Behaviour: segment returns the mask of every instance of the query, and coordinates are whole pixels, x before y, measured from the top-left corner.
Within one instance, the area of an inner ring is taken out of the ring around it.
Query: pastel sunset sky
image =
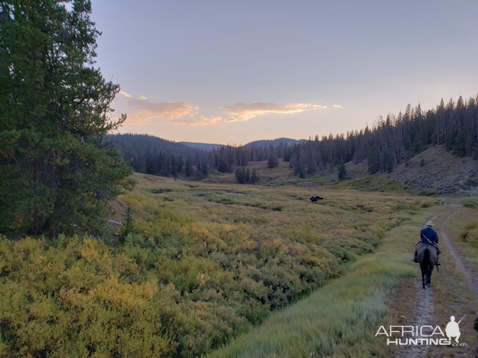
[[[105,78],[121,85],[122,90],[113,104],[117,114],[126,112],[129,118],[120,132],[146,133],[170,140],[226,144],[243,144],[254,140],[284,137],[302,139],[317,135],[338,134],[372,125],[379,117],[404,110],[407,104],[428,109],[435,107],[441,99],[476,96],[478,92],[478,0],[360,0],[289,0],[225,0],[155,1],[93,0],[93,19],[103,35],[98,39],[97,62]]]

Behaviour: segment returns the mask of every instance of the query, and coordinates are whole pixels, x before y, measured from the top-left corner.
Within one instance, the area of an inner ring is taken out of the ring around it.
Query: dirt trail
[[[434,308],[433,291],[429,289],[424,290],[422,289],[421,278],[419,282],[417,279],[416,286],[417,294],[415,308],[408,317],[404,320],[403,325],[408,326],[414,326],[412,327],[434,324],[435,320]],[[419,345],[416,346],[412,345],[407,345],[405,346],[399,346],[399,351],[395,353],[392,357],[397,358],[426,358],[430,356],[427,353],[428,347]],[[402,338],[411,338],[413,339],[426,338],[419,335],[412,336],[411,334],[405,334]]]
[[[405,318],[403,325],[417,326],[428,325],[436,326],[439,325],[434,313],[434,306],[433,289],[423,289],[421,282],[421,274],[419,268],[417,278],[415,285],[416,287],[416,299],[414,308],[410,315]],[[445,244],[463,275],[468,287],[472,287],[476,298],[478,299],[478,281],[470,274],[459,255],[453,247],[451,242],[445,231],[446,225],[453,215],[459,211],[461,205],[452,204],[448,204],[449,207],[430,219],[434,220],[445,213],[449,209],[453,210],[441,221],[440,238]],[[407,345],[399,347],[399,351],[394,353],[391,357],[400,358],[407,358],[411,357],[424,358],[431,356],[430,346],[419,346]],[[456,351],[454,357],[465,357],[469,356],[469,351],[465,353]],[[411,334],[403,338],[422,338],[419,336],[411,337]],[[432,277],[432,286],[433,284],[433,275]]]

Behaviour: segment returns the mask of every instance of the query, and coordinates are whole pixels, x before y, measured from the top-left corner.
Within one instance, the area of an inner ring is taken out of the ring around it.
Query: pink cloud
[[[242,103],[237,103],[231,106],[221,107],[234,117],[226,118],[224,122],[247,121],[259,115],[272,114],[287,114],[300,113],[305,111],[321,109],[327,108],[328,107],[309,103],[299,103],[279,104],[260,102],[254,102],[250,104]]]
[[[126,92],[122,91],[121,92],[129,106],[134,108],[136,111],[128,114],[126,125],[136,125],[143,124],[155,119],[162,119],[172,124],[181,125],[200,126],[221,123],[229,123],[241,121],[247,121],[260,115],[273,114],[289,114],[300,113],[306,111],[323,109],[328,107],[310,103],[297,103],[279,104],[259,102],[254,102],[249,104],[243,103],[237,103],[231,106],[220,107],[230,115],[226,117],[218,116],[198,116],[199,112],[199,107],[195,104],[184,102],[152,102],[148,100],[143,96],[135,98]]]

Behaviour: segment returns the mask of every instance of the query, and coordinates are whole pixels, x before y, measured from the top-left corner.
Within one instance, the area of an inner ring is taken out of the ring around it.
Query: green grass
[[[399,278],[407,275],[410,254],[397,255],[396,251],[380,251],[372,256],[389,230],[409,220],[416,213],[433,204],[433,199],[393,193],[361,192],[321,187],[320,193],[306,185],[244,185],[182,181],[134,173],[137,186],[110,204],[110,218],[123,221],[128,205],[132,210],[133,226],[128,237],[118,239],[64,238],[61,246],[26,238],[16,242],[0,241],[0,264],[7,276],[2,280],[0,317],[5,327],[0,338],[4,355],[16,351],[20,342],[23,355],[41,355],[49,349],[66,352],[72,343],[80,350],[91,353],[100,349],[110,355],[124,348],[127,356],[159,356],[158,348],[167,356],[195,357],[201,356],[221,347],[245,332],[255,332],[254,327],[271,318],[263,327],[281,326],[282,330],[265,331],[251,339],[268,354],[299,356],[310,353],[357,356],[383,353],[383,349],[372,344],[369,332],[389,311],[384,303],[391,288]],[[72,326],[67,340],[59,341],[55,333],[63,330],[59,323],[79,322],[79,326]],[[269,173],[277,172],[277,181],[287,181],[282,172],[288,169],[282,164]],[[261,349],[240,344],[240,352],[248,356]],[[142,341],[127,333],[129,329],[151,337]],[[326,198],[313,205],[308,198],[313,193]],[[102,335],[88,334],[91,340],[83,340],[83,334],[100,329]],[[128,322],[137,314],[143,318],[133,320],[140,329]],[[45,307],[44,314],[33,317],[30,312],[39,312]],[[114,312],[115,319],[106,320]]]
[[[386,303],[391,299],[402,277],[416,277],[416,268],[410,261],[416,236],[428,214],[423,212],[409,221],[387,233],[382,244],[375,254],[363,256],[354,263],[347,265],[346,274],[313,293],[307,298],[287,309],[274,315],[253,331],[234,340],[231,344],[213,353],[208,357],[319,357],[323,356],[340,357],[387,357],[390,353],[389,348],[375,334],[380,325],[392,324],[395,318]]]
[[[338,182],[334,185],[334,188],[339,189],[354,189],[362,191],[376,191],[381,192],[402,193],[406,193],[406,187],[399,183],[395,181],[376,175],[371,175],[355,179]]]

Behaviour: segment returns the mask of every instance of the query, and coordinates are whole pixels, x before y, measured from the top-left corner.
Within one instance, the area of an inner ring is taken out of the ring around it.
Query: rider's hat
[[[430,219],[426,224],[426,226],[431,227],[434,225],[432,221]]]

